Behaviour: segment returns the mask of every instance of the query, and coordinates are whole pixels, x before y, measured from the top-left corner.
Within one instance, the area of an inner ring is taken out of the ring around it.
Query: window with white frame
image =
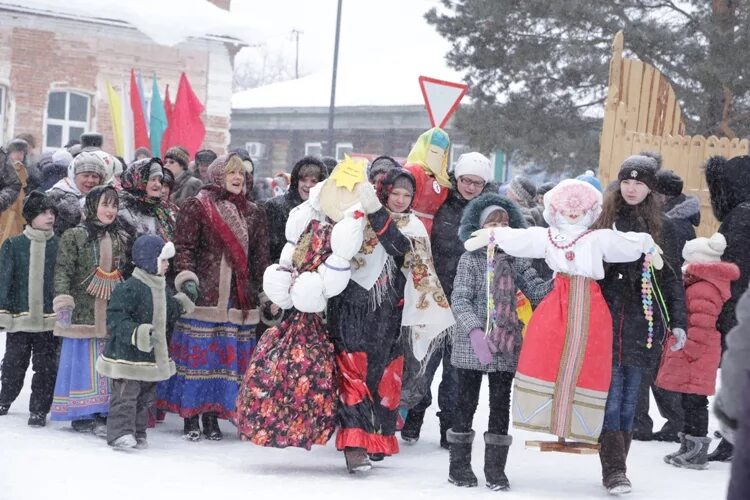
[[[453,171],[456,163],[462,154],[469,152],[470,148],[466,145],[460,144],[453,144],[451,148],[450,157],[449,167],[449,171]]]
[[[4,129],[6,118],[7,94],[7,90],[5,86],[0,85],[0,144],[5,143],[5,133]]]
[[[350,155],[353,151],[353,147],[352,143],[346,142],[348,143],[336,143],[336,161],[340,161],[344,160],[344,154]]]
[[[245,145],[245,149],[247,150],[249,155],[254,159],[265,159],[267,156],[267,149],[266,144],[259,142],[247,142]]]
[[[323,153],[322,142],[309,142],[305,144],[305,156],[309,156],[322,157]]]
[[[70,91],[52,91],[49,95],[46,117],[45,139],[44,144],[46,148],[61,148],[71,139],[79,139],[81,135],[89,129],[90,109],[90,97],[81,93]]]

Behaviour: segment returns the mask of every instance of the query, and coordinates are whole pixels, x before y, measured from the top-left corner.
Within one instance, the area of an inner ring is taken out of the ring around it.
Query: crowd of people
[[[512,439],[509,426],[557,435],[561,446],[594,446],[599,450],[603,485],[612,495],[631,491],[626,463],[632,440],[661,440],[680,444],[664,461],[680,468],[705,469],[711,460],[734,460],[729,498],[750,496],[750,455],[742,444],[750,441],[750,337],[749,258],[744,250],[750,234],[750,185],[744,181],[750,157],[711,158],[704,169],[712,208],[722,226],[710,238],[695,237],[701,214],[699,199],[685,194],[682,178],[661,166],[659,155],[646,152],[625,159],[616,180],[604,188],[592,173],[540,186],[520,175],[503,186],[494,182],[491,162],[479,152],[466,153],[449,169],[450,138],[438,127],[419,136],[404,165],[385,155],[370,162],[306,156],[272,179],[255,180],[253,160],[243,148],[223,154],[172,147],[160,158],[141,148],[129,162],[103,151],[102,135],[88,133],[62,149],[35,156],[33,136],[14,138],[0,153],[0,329],[7,331],[1,378],[0,415],[6,415],[22,389],[28,364],[33,368],[28,425],[43,428],[48,420],[69,421],[75,431],[97,434],[115,449],[147,448],[147,431],[172,412],[183,419],[185,440],[222,440],[221,420],[234,423],[241,438],[262,446],[309,448],[327,443],[334,434],[349,471],[361,473],[399,450],[399,443],[416,444],[433,397],[432,381],[442,363],[437,402],[441,446],[450,451],[448,480],[459,487],[479,484],[471,465],[475,414],[484,373],[489,379],[489,422],[484,438],[484,476],[490,490],[507,490],[511,486],[505,470]],[[713,396],[722,355],[721,388],[713,407],[722,429],[718,446],[710,452],[708,396]],[[650,392],[668,423],[656,431],[649,416]]]

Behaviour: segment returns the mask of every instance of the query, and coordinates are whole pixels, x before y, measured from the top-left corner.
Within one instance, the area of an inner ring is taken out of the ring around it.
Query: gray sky
[[[380,70],[394,60],[400,66],[413,59],[419,67],[431,68],[430,73],[438,73],[445,67],[444,58],[451,46],[422,18],[425,12],[438,4],[437,0],[343,0],[339,65],[360,64],[365,62]],[[232,13],[247,19],[248,27],[259,26],[269,50],[273,52],[282,51],[292,68],[294,64],[294,43],[290,32],[295,28],[304,32],[300,37],[300,73],[305,74],[325,70],[332,66],[337,0],[232,0]],[[252,57],[252,51],[257,49],[247,48],[240,58]]]

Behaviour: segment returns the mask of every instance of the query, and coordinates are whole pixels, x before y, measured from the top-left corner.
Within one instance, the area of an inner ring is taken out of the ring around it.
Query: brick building
[[[223,153],[229,142],[230,102],[234,54],[244,45],[238,39],[223,35],[206,34],[189,38],[173,46],[159,45],[126,19],[114,19],[73,14],[61,7],[59,11],[33,7],[34,1],[19,5],[11,0],[0,0],[0,141],[4,143],[21,133],[31,133],[37,141],[37,150],[57,148],[86,131],[96,131],[104,134],[105,150],[114,151],[114,144],[106,86],[108,80],[117,91],[128,83],[130,69],[134,68],[143,74],[145,98],[150,100],[152,74],[157,74],[160,90],[169,83],[171,98],[175,97],[180,73],[185,71],[196,94],[205,106],[203,120],[206,127],[205,146]],[[228,18],[230,0],[211,0]]]

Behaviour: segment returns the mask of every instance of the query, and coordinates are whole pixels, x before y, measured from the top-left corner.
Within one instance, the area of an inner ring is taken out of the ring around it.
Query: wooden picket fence
[[[612,58],[610,62],[608,90],[600,142],[599,176],[605,186],[616,178],[622,161],[630,155],[646,151],[659,152],[662,157],[662,168],[673,170],[685,180],[685,194],[700,197],[702,221],[698,233],[704,236],[712,234],[719,226],[711,211],[703,167],[709,156],[720,155],[728,158],[748,154],[750,143],[747,139],[735,139],[684,135],[685,127],[680,106],[673,89],[666,77],[653,66],[637,60],[623,57],[623,34],[621,30],[614,37]]]

